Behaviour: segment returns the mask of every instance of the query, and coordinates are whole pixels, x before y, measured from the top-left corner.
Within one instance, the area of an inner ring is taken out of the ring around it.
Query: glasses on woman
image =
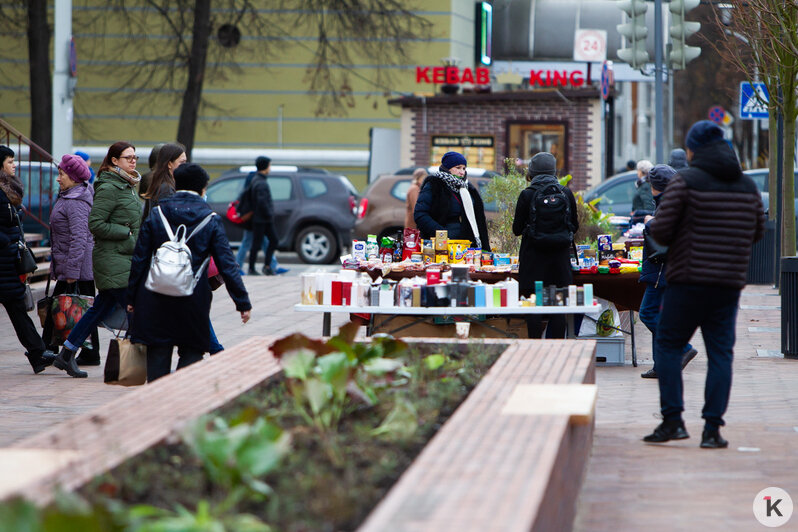
[[[139,156],[135,155],[130,155],[128,156],[121,156],[118,158],[127,160],[130,162],[137,161],[139,160]]]

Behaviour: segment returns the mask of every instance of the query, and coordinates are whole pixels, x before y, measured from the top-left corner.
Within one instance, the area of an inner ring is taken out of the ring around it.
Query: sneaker
[[[680,440],[690,438],[684,426],[684,423],[681,419],[677,421],[664,421],[650,434],[643,438],[643,442],[654,443],[663,443],[672,440]]]
[[[289,268],[281,267],[278,266],[275,270],[274,268],[274,274],[279,275],[284,274],[290,271],[290,269]]]
[[[718,428],[710,429],[705,428],[702,434],[702,440],[700,446],[702,448],[709,448],[713,449],[726,448],[728,447],[728,441],[722,438]]]
[[[642,379],[643,378],[652,379],[656,379],[658,378],[657,374],[653,368],[652,368],[647,371],[641,374]]]
[[[687,365],[697,354],[697,350],[693,348],[694,349],[691,349],[687,352],[683,354],[681,364],[681,368],[684,369]]]

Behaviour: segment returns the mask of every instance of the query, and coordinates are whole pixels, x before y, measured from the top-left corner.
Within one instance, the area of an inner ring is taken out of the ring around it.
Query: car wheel
[[[300,231],[295,242],[295,249],[299,257],[303,262],[313,264],[325,264],[334,262],[337,251],[337,242],[332,232],[328,229],[322,226],[310,226]]]

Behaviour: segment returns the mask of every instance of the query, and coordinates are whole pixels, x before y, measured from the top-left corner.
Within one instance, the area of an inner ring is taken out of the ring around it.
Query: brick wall
[[[430,165],[431,139],[432,135],[491,135],[495,137],[497,166],[494,170],[501,172],[504,159],[508,156],[508,122],[565,122],[566,147],[564,172],[572,174],[574,181],[571,189],[576,190],[586,189],[591,176],[600,160],[600,124],[596,124],[594,109],[598,101],[598,91],[590,90],[564,91],[496,93],[483,95],[467,95],[439,96],[422,99],[414,97],[392,101],[412,112],[412,125],[411,156],[415,166],[426,166]],[[423,125],[426,118],[427,131],[423,132]]]

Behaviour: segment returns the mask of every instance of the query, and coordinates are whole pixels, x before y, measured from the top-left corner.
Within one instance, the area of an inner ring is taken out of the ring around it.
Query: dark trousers
[[[735,342],[735,328],[740,290],[726,287],[699,285],[671,284],[665,289],[662,308],[657,328],[655,352],[656,356],[656,370],[659,381],[661,412],[665,420],[680,420],[683,409],[683,386],[681,368],[681,357],[685,345],[699,326],[706,347],[708,366],[705,388],[705,401],[702,415],[708,429],[724,425],[723,416],[728,405],[732,378],[733,347]]]
[[[652,353],[655,364],[654,369],[656,371],[657,356],[655,348],[656,344],[657,328],[664,291],[666,287],[657,287],[650,283],[646,283],[646,288],[640,305],[639,314],[640,319],[652,334]],[[682,350],[682,354],[686,353],[693,348],[688,342]]]
[[[111,314],[117,304],[126,310],[126,304],[127,288],[119,288],[115,289],[100,290],[94,300],[93,306],[89,308],[72,330],[63,345],[73,351],[77,351],[84,342],[97,327],[102,320]]]
[[[76,294],[95,297],[95,287],[93,279],[85,281],[78,281],[75,283],[69,283],[65,281],[57,281],[53,290],[52,296],[57,296],[63,294]],[[57,350],[59,344],[52,341],[53,325],[52,313],[48,313],[43,329],[42,336],[49,349]],[[90,335],[92,348],[91,353],[99,353],[99,339],[97,325],[91,329]]]
[[[542,281],[544,286],[554,285],[558,287],[564,287],[572,284],[572,276],[570,260],[570,248],[535,252],[529,264],[524,264],[524,272],[531,272],[532,281]],[[554,314],[552,315],[529,315],[526,319],[529,338],[541,338],[543,333],[542,322],[545,318],[548,322],[546,329],[546,338],[566,338],[567,321],[565,315]],[[525,295],[529,295],[530,291],[526,290]],[[527,260],[527,255],[522,257]]]
[[[7,312],[18,339],[28,353],[35,355],[42,354],[45,350],[45,345],[27,311],[24,298],[2,303]]]
[[[158,346],[147,345],[147,381],[151,382],[170,373],[171,369],[172,354],[174,345]],[[204,353],[199,350],[183,346],[178,346],[178,354],[179,358],[177,368],[178,370],[182,368],[202,360]]]
[[[262,246],[264,234],[268,238],[269,244],[267,250],[264,264],[267,268],[271,263],[272,257],[277,248],[278,237],[275,232],[273,224],[254,223],[253,226],[253,240],[249,256],[249,269],[254,270],[256,265],[258,252]]]

